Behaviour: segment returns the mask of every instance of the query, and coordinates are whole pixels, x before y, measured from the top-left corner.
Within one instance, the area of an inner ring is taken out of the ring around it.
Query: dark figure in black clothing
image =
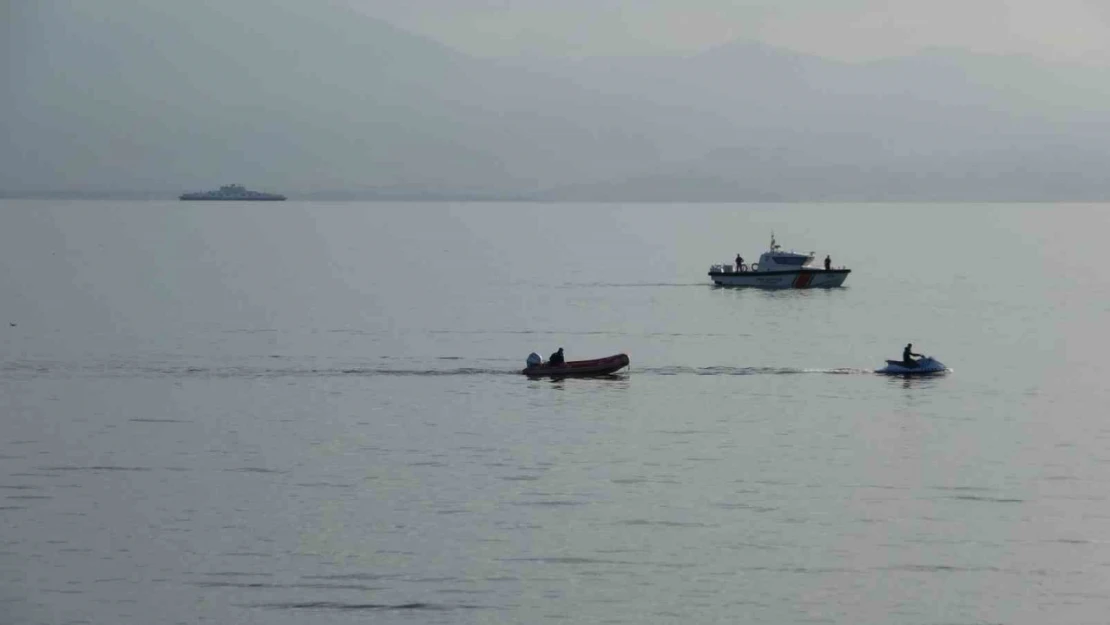
[[[912,352],[912,343],[904,347],[903,356],[903,366],[909,368],[913,368],[917,366],[917,361],[913,360],[913,356],[920,357],[924,355]]]
[[[826,271],[830,270],[831,268],[831,260],[830,256],[827,255],[824,261],[824,267]]]
[[[736,258],[735,271],[738,273],[742,271],[743,259],[739,254],[738,254]]]
[[[565,363],[563,351],[563,347],[560,347],[557,352],[553,353],[550,357],[548,362],[548,366],[561,366]]]

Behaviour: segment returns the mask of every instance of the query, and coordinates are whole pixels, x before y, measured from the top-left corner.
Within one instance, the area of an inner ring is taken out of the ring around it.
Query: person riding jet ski
[[[903,366],[907,368],[912,368],[917,367],[918,363],[913,358],[914,356],[921,357],[924,355],[912,352],[912,342],[906,345],[903,351],[902,362]]]

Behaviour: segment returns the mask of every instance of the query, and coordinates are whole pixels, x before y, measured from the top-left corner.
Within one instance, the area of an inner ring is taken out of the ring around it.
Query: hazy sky
[[[348,0],[360,10],[477,55],[498,56],[519,54],[572,56],[644,54],[694,51],[735,39],[757,41],[841,59],[865,59],[904,54],[926,47],[946,47],[991,54],[1021,54],[1053,61],[1110,64],[1110,3],[1098,0],[821,0]]]
[[[911,3],[868,0],[361,0],[0,0],[0,192],[184,191],[211,188],[228,181],[279,192],[366,192],[512,197],[538,193],[586,199],[1070,198],[1110,197],[1110,32],[1105,28],[1110,9],[1080,0],[1012,0],[921,0]],[[851,65],[743,45],[683,60],[619,59],[579,63],[552,62],[534,57],[687,54],[731,41],[758,42],[838,59],[907,58]],[[513,57],[513,63],[467,58],[386,25],[386,21],[478,56]],[[920,48],[944,48],[1018,58],[952,54],[912,56]],[[1029,59],[1091,65],[1042,65]],[[358,19],[351,6],[375,19]]]

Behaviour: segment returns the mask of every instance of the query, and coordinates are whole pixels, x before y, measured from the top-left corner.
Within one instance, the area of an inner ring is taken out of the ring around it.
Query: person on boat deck
[[[549,366],[556,366],[561,365],[565,363],[563,351],[562,346],[557,351],[550,356],[548,363]]]
[[[917,362],[911,357],[916,356],[920,357],[924,355],[912,352],[912,342],[903,349],[903,365],[908,368],[912,368],[917,366]]]
[[[743,262],[743,258],[738,254],[736,257],[736,272],[741,272],[742,270]]]
[[[831,256],[827,255],[824,261],[824,267],[826,271],[830,270],[831,268]]]

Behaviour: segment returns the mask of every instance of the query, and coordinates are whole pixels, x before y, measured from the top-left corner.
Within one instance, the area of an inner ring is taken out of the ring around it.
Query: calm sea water
[[[4,623],[584,623],[1105,623],[1110,609],[1110,396],[1106,389],[1110,279],[1104,257],[1110,214],[1104,205],[707,205],[241,204],[4,202],[0,206],[0,617]],[[754,262],[773,232],[785,247],[814,251],[854,270],[842,290],[767,292],[713,288],[704,273],[739,253]],[[562,345],[569,360],[628,352],[632,370],[613,379],[532,381],[516,374],[530,351],[548,354]],[[954,369],[942,379],[893,379],[869,373],[908,342]]]

